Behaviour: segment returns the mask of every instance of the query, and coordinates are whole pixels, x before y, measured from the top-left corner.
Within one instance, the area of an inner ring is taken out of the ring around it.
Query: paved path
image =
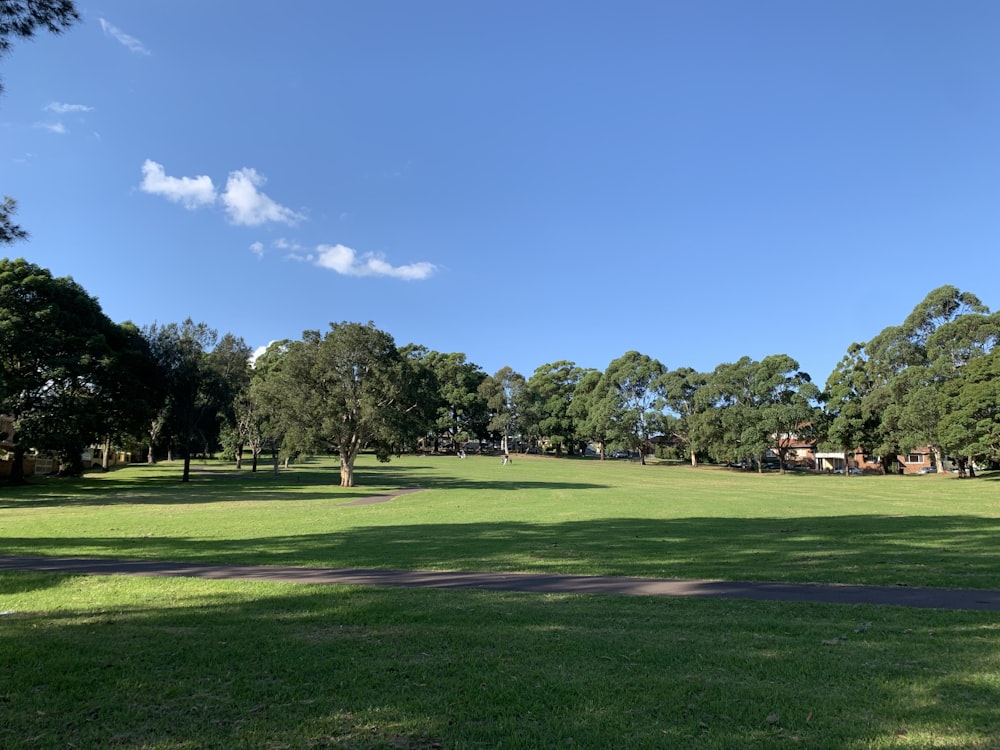
[[[919,587],[712,581],[525,573],[450,572],[372,569],[343,569],[278,566],[234,565],[134,560],[0,556],[0,570],[24,570],[93,575],[171,576],[316,584],[389,586],[420,588],[670,597],[689,597],[900,606],[918,608],[1000,611],[1000,590],[944,589]]]

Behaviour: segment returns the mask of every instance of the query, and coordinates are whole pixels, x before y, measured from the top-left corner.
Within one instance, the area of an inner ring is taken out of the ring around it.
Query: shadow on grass
[[[0,508],[103,506],[125,504],[144,504],[163,505],[284,499],[294,501],[335,499],[343,504],[403,487],[419,487],[427,489],[451,489],[524,491],[564,489],[575,490],[607,488],[602,484],[543,480],[535,481],[514,477],[507,479],[483,479],[459,477],[439,470],[433,465],[380,466],[356,469],[353,488],[340,488],[339,471],[335,468],[305,464],[276,474],[272,471],[237,471],[230,467],[192,468],[190,481],[182,484],[179,474],[160,471],[125,476],[113,473],[80,479],[39,478],[24,486],[0,491]],[[323,488],[316,492],[303,491],[310,487]]]
[[[1000,519],[963,516],[914,517],[836,516],[771,519],[692,518],[657,520],[635,518],[539,523],[510,522],[365,526],[323,533],[227,540],[167,537],[41,538],[4,537],[3,552],[11,555],[96,556],[210,563],[471,571],[518,571],[702,579],[873,584],[962,588],[1000,588]],[[351,508],[330,508],[330,512],[351,512]]]
[[[969,679],[991,667],[997,638],[991,617],[982,613],[922,613],[816,605],[527,596],[495,593],[232,585],[224,582],[154,581],[127,590],[123,580],[73,580],[51,574],[51,586],[65,586],[64,601],[46,611],[10,613],[3,621],[0,669],[12,689],[3,694],[0,746],[20,745],[26,737],[45,747],[342,747],[346,748],[537,747],[721,748],[789,745],[830,748],[893,745],[909,732],[921,746],[985,746],[1000,729],[996,681]],[[41,574],[0,574],[9,592],[12,580]]]

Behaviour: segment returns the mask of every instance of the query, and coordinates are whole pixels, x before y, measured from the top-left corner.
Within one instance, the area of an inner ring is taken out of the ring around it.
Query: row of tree
[[[441,353],[413,344],[398,348],[390,335],[369,324],[341,323],[272,345],[254,362],[244,340],[192,321],[142,327],[108,320],[95,300],[70,278],[58,278],[23,259],[0,261],[0,411],[13,427],[3,438],[12,455],[12,482],[22,481],[22,458],[30,448],[55,453],[68,473],[81,471],[80,455],[87,446],[102,445],[105,458],[115,449],[143,446],[148,461],[178,453],[184,458],[183,481],[189,478],[191,455],[224,452],[239,462],[248,450],[255,470],[262,454],[288,459],[301,454],[339,454],[342,486],[353,486],[355,458],[366,449],[384,459],[407,450],[456,450],[469,443],[539,448],[571,456],[594,444],[602,458],[611,447],[633,450],[642,460],[657,439],[691,461],[738,462],[761,467],[768,452],[776,452],[781,466],[793,444],[809,441],[848,454],[858,450],[883,458],[886,469],[896,456],[923,445],[971,466],[972,460],[995,460],[1000,450],[1000,355],[996,347],[1000,322],[974,295],[946,286],[933,291],[900,325],[887,328],[867,343],[853,344],[822,390],[785,354],[721,364],[707,374],[688,368],[669,369],[644,353],[629,351],[599,372],[564,360],[541,366],[528,378],[506,366],[490,376],[460,353]]]

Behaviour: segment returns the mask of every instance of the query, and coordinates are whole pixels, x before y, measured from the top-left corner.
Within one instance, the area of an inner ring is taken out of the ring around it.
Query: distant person
[[[509,453],[505,450],[503,458],[502,465],[506,465],[512,463]]]

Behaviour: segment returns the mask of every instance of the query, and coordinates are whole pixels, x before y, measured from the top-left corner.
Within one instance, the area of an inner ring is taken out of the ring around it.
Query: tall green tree
[[[574,420],[575,436],[580,443],[581,451],[585,452],[588,443],[593,442],[597,447],[598,455],[601,460],[605,460],[613,416],[609,410],[611,405],[603,398],[604,392],[600,389],[603,373],[596,369],[586,369],[574,390],[572,401],[568,409],[569,416]]]
[[[525,377],[506,365],[493,375],[485,378],[479,387],[479,391],[485,400],[490,418],[486,428],[499,439],[505,453],[509,452],[509,440],[520,435],[522,428],[522,419],[526,396],[526,382]]]
[[[109,400],[114,384],[114,364],[124,351],[124,332],[105,316],[98,303],[70,278],[54,278],[49,271],[23,260],[1,259],[0,264],[0,412],[13,419],[14,434],[7,439],[14,445],[11,483],[23,482],[23,459],[27,448],[35,447],[59,453],[76,471],[80,470],[80,452],[113,426],[113,405]]]
[[[678,439],[688,450],[691,466],[695,468],[698,464],[697,454],[703,448],[699,443],[695,429],[695,416],[699,407],[698,393],[707,385],[707,375],[686,367],[667,371],[663,378],[664,401],[668,410],[675,418],[670,427],[670,433]]]
[[[269,391],[280,402],[279,406],[289,427],[286,437],[307,450],[327,450],[337,452],[340,458],[340,484],[344,487],[355,486],[354,469],[356,458],[363,449],[373,449],[380,460],[388,460],[393,450],[414,440],[423,427],[419,411],[421,397],[413,369],[394,344],[392,337],[370,324],[344,323],[334,324],[324,336],[317,331],[305,331],[302,340],[291,344],[275,374],[277,380]]]
[[[438,451],[440,439],[445,436],[456,447],[471,439],[485,437],[489,418],[485,400],[479,390],[479,386],[487,376],[477,365],[468,361],[464,353],[440,353],[421,346],[411,344],[400,349],[404,356],[419,368],[426,370],[428,379],[427,387],[433,391],[424,405],[431,413],[434,450]]]
[[[594,406],[609,417],[609,438],[637,451],[640,457],[640,463],[645,464],[645,456],[654,433],[658,432],[663,420],[663,413],[666,405],[664,377],[668,371],[659,361],[636,351],[630,351],[609,364],[597,386],[597,397]]]
[[[983,459],[997,460],[1000,456],[1000,348],[993,348],[988,352],[967,362],[956,377],[949,380],[942,389],[942,397],[947,405],[938,427],[942,446],[953,455],[965,457],[970,468],[974,460]]]
[[[717,456],[754,463],[762,471],[766,455],[771,451],[777,454],[782,471],[789,445],[817,418],[815,404],[819,396],[819,389],[812,383],[808,374],[800,371],[798,363],[786,354],[768,356],[757,362],[746,356],[735,363],[720,364],[708,378],[706,393],[711,402],[714,429],[710,435],[713,451]]]
[[[218,332],[203,323],[196,323],[188,317],[182,324],[151,325],[143,330],[164,386],[165,397],[159,420],[167,434],[180,446],[183,458],[182,482],[190,482],[190,468],[192,453],[199,449],[205,450],[208,436],[218,427],[217,377],[208,357],[218,340]]]
[[[570,361],[560,360],[537,368],[526,384],[528,395],[527,421],[531,426],[531,431],[554,447],[558,456],[566,449],[571,456],[575,451],[577,429],[576,420],[571,412],[574,395],[585,371]]]

